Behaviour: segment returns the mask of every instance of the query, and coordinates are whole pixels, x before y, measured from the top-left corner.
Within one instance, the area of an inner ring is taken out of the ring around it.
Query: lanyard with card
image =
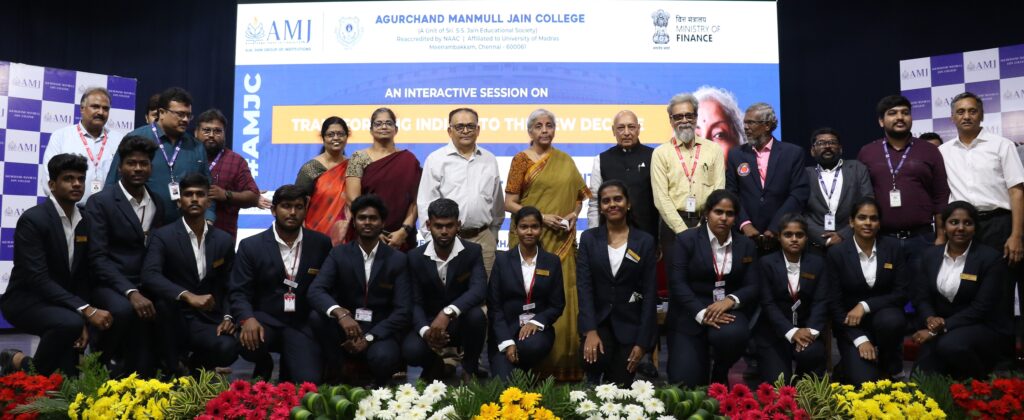
[[[715,271],[716,280],[714,285],[713,296],[714,303],[725,299],[725,287],[726,283],[724,280],[724,273],[726,269],[726,264],[728,260],[729,246],[725,248],[725,256],[720,268],[717,262],[716,251],[712,245],[711,253],[712,257],[713,267]]]
[[[179,186],[175,179],[174,168],[175,163],[181,148],[182,140],[178,141],[172,156],[168,157],[163,144],[160,140],[155,124],[151,124],[151,129],[158,144],[158,146],[168,165],[171,180],[168,185],[171,201],[180,200],[180,193]]]
[[[680,146],[674,147],[683,171],[690,185],[690,194],[686,197],[685,208],[685,212],[693,213],[697,211],[697,200],[694,191],[694,182],[693,178],[695,175],[700,153],[701,145],[696,143],[694,150],[694,156],[692,164],[689,170],[687,168],[684,157],[680,150]]]
[[[210,163],[208,168],[211,175],[212,177],[213,175],[213,170],[216,166],[220,159],[223,155],[225,151],[223,148]]]
[[[913,144],[913,140],[908,144],[905,150],[895,168],[893,168],[890,155],[888,148],[889,148],[887,141],[882,141],[882,146],[886,163],[892,177],[892,188],[889,193],[890,203],[890,207],[897,208],[901,206],[901,195],[896,186],[896,177],[904,164],[911,150]]]
[[[536,303],[532,301],[532,292],[535,285],[537,274],[535,268],[534,274],[531,279],[529,287],[527,291],[525,303],[522,307],[525,312],[519,315],[519,324],[521,328],[523,326],[535,317],[535,314],[530,311],[536,308]]]
[[[797,310],[801,305],[802,302],[798,295],[799,289],[799,279],[795,290],[790,283],[787,278],[787,287],[789,294],[791,298],[794,302],[791,308],[791,313],[792,323],[795,327],[798,322],[798,314]]]
[[[98,153],[95,157],[81,129],[81,125],[77,125],[76,128],[81,141],[87,153],[89,159],[95,168],[95,175],[98,177],[102,176],[100,166],[102,158],[108,138],[108,133],[104,131],[100,149]],[[98,178],[92,181],[90,188],[90,193],[99,193],[102,189],[102,181]]]
[[[296,244],[297,250],[293,259],[292,264],[290,269],[286,267],[285,279],[282,282],[290,288],[284,295],[284,312],[295,312],[295,308],[296,296],[292,289],[298,289],[297,276],[297,265],[300,259],[302,249],[300,244]]]
[[[365,286],[363,307],[356,309],[355,314],[355,320],[362,322],[372,322],[373,316],[373,311],[368,308],[368,301],[369,283],[368,279]]]
[[[826,204],[829,210],[827,214],[824,217],[824,231],[835,231],[835,213],[832,208],[831,202],[831,198],[834,194],[836,189],[839,176],[839,171],[842,167],[842,163],[839,163],[833,170],[834,172],[832,180],[831,189],[827,189],[822,174],[821,166],[820,165],[816,167],[819,182],[823,193],[826,199]]]

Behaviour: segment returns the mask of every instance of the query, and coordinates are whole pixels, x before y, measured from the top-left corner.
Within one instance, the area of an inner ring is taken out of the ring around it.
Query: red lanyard
[[[528,291],[527,289],[526,301],[526,305],[530,304],[532,300],[532,292],[535,285],[536,277],[536,265],[535,267],[534,274],[532,277],[530,285]]]
[[[797,287],[795,291],[791,284],[791,283],[788,278],[788,271],[787,274],[787,288],[791,297],[791,298],[795,303],[798,299],[799,285],[799,279],[798,277]]]
[[[694,154],[694,159],[689,172],[686,167],[684,157],[681,152],[679,146],[674,147],[676,152],[684,173],[691,185],[693,184],[693,176],[695,175],[696,169],[699,159],[701,145],[696,143]]]
[[[99,170],[101,161],[105,148],[108,138],[108,133],[104,133],[103,138],[101,143],[101,147],[98,153],[95,157],[83,134],[81,129],[81,125],[77,125],[76,128],[79,136],[91,162],[92,162],[97,170]]]
[[[298,248],[296,252],[294,257],[292,266],[288,273],[286,271],[286,278],[294,282],[297,276],[297,265],[301,257],[301,250],[302,252],[301,244],[301,240],[294,245]]]
[[[725,251],[726,255],[724,259],[720,270],[717,262],[715,245],[711,245],[711,253],[717,282],[721,282],[724,277],[724,272],[726,268],[726,263],[728,259],[729,246],[725,246]]]

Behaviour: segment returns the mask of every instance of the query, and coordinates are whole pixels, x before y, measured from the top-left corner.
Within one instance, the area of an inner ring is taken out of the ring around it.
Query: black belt
[[[481,233],[487,227],[479,227],[475,228],[460,228],[459,236],[463,238],[471,238],[475,237]]]
[[[978,211],[978,217],[979,221],[982,221],[1005,215],[1012,215],[1011,211],[1002,208],[998,208],[993,210],[987,211]]]
[[[689,219],[693,220],[696,219],[700,219],[700,213],[695,212],[677,211],[678,214],[684,219]]]
[[[908,229],[900,230],[888,230],[881,233],[887,236],[895,237],[899,239],[906,239],[911,237],[934,232],[931,225],[922,225],[917,227]]]

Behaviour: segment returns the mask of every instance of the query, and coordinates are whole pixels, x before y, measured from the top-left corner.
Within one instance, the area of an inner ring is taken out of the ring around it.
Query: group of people
[[[863,146],[856,160],[843,160],[839,133],[827,127],[813,132],[809,167],[802,148],[773,138],[778,121],[770,104],[754,103],[742,118],[743,135],[702,138],[695,94],[674,95],[666,109],[674,136],[654,149],[641,143],[639,119],[630,110],[617,113],[612,124],[616,145],[596,157],[588,186],[570,156],[553,146],[558,122],[552,112],[539,108],[527,118],[528,148],[513,157],[504,188],[494,155],[477,144],[480,117],[472,108],[456,108],[448,114],[450,143],[431,153],[422,165],[411,152],[397,148],[398,118],[388,107],[371,114],[372,146],[345,156],[350,129],[342,117],[325,118],[321,128],[322,152],[300,167],[295,183],[277,188],[270,203],[263,203],[243,158],[224,148],[224,117],[212,110],[199,115],[194,137],[188,133],[192,102],[185,91],[173,87],[159,96],[156,120],[115,141],[116,154],[103,167],[103,150],[113,137],[104,127],[110,96],[99,88],[82,95],[82,119],[60,149],[47,150],[50,199],[23,213],[16,230],[14,271],[0,307],[13,326],[41,337],[35,356],[9,350],[0,354],[0,368],[73,371],[77,355],[89,345],[119,374],[173,372],[230,365],[239,356],[255,363],[254,376],[269,378],[274,368],[270,353],[280,353],[280,378],[295,381],[351,381],[361,374],[382,385],[407,366],[422,366],[424,378],[442,378],[448,348],[460,349],[464,379],[487,375],[480,365],[485,350],[490,374],[506,379],[517,368],[569,380],[628,383],[660,339],[657,305],[667,299],[668,380],[689,386],[728,381],[728,371],[751,348],[763,379],[829,370],[826,341],[835,336],[841,357],[836,374],[854,383],[897,375],[903,370],[902,346],[907,335],[922,348],[915,366],[960,377],[982,376],[1011,355],[1013,343],[1013,288],[1024,247],[1024,169],[1011,141],[982,130],[983,103],[974,93],[957,95],[950,108],[959,136],[938,147],[912,136],[911,103],[901,95],[882,98],[876,112],[885,137]],[[268,205],[275,221],[266,230],[233,246],[238,207]],[[508,211],[512,216],[508,252],[497,252],[497,233]],[[576,241],[577,217],[590,199],[589,227]],[[428,241],[416,247],[417,231]]]

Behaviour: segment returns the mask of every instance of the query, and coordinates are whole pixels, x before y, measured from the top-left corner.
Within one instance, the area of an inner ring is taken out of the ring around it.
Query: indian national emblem
[[[252,24],[251,22],[246,26],[245,35],[246,40],[250,42],[255,42],[262,41],[265,36],[265,31],[263,25],[254,16]]]
[[[362,29],[360,25],[358,17],[341,17],[338,21],[335,31],[337,41],[346,48],[350,48],[356,44],[360,39],[362,34]]]
[[[656,30],[651,40],[656,44],[667,44],[669,41],[669,36],[666,31],[669,20],[669,14],[662,9],[660,9],[651,14],[651,16]]]

